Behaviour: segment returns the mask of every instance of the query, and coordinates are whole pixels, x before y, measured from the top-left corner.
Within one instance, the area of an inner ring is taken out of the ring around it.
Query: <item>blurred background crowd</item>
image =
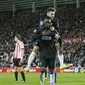
[[[41,19],[45,16],[46,10],[49,7],[45,7],[44,9],[40,8],[34,12],[31,12],[31,11],[27,9],[23,10],[16,10],[16,11],[12,16],[12,12],[8,11],[6,11],[0,12],[0,68],[6,67],[10,67],[11,66],[10,61],[13,52],[15,47],[14,37],[17,33],[21,34],[23,40],[25,45],[25,49],[24,62],[25,66],[27,62],[27,60],[32,49],[32,46],[29,45],[30,37],[33,32],[33,30],[37,28],[39,25]],[[85,63],[85,4],[82,4],[80,8],[76,8],[75,5],[71,5],[73,4],[69,5],[65,5],[58,7],[56,15],[56,18],[55,18],[57,21],[59,32],[63,40],[63,47],[64,59],[65,63],[72,63],[75,67],[80,66],[85,66],[84,61]],[[32,65],[32,66],[36,66],[39,65],[39,60],[37,56],[37,59],[35,59]],[[60,62],[57,62],[57,66],[59,63]]]

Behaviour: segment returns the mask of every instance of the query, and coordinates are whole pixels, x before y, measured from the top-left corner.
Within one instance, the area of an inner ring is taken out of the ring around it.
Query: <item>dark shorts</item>
[[[21,67],[23,65],[20,63],[20,59],[18,59],[14,58],[13,60],[14,66]]]
[[[45,54],[47,55],[40,56],[41,67],[48,67],[46,66],[53,68],[55,68],[55,65],[56,55],[51,55]]]

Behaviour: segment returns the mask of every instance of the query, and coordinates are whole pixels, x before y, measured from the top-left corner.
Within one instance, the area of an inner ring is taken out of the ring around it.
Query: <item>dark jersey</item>
[[[54,43],[55,36],[54,36],[51,34],[47,35],[42,35],[39,40],[39,43],[40,51],[48,53],[48,52],[52,53],[51,52],[55,51],[55,41]]]
[[[41,57],[45,55],[45,54],[48,55],[50,56],[48,57],[54,57],[55,54],[56,56],[56,51],[55,44],[54,39],[55,41],[55,32],[53,31],[54,32],[49,31],[51,32],[47,35],[42,35],[42,31],[36,31],[34,35],[33,37],[32,35],[32,41],[37,40],[38,40],[38,45],[40,48],[40,55]]]
[[[54,32],[55,30],[55,34],[59,33],[59,30],[57,26],[57,21],[58,20],[55,19],[51,20],[52,25],[55,29]],[[59,42],[60,46],[62,46],[62,38],[60,36],[57,42]],[[44,30],[43,29],[44,27],[43,24],[43,20],[45,19],[43,19],[40,24],[40,29]],[[46,18],[50,19],[51,18],[47,16],[44,18]]]
[[[42,29],[38,29],[40,28],[36,29],[35,29],[32,35],[31,39],[31,43],[37,41],[38,41],[42,34]]]

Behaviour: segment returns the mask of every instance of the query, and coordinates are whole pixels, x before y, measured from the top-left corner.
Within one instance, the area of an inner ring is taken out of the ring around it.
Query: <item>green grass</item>
[[[19,83],[15,83],[14,78],[14,74],[12,73],[0,73],[0,85],[40,85],[39,77],[39,73],[26,73],[26,77],[27,81],[26,83],[22,83],[21,81],[22,79],[20,73],[19,76]],[[85,73],[58,73],[57,77],[57,81],[56,85],[85,85]],[[48,80],[47,78],[45,81],[45,85],[49,85]]]

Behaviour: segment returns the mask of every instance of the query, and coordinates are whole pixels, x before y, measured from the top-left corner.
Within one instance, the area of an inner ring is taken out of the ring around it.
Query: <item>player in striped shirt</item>
[[[26,82],[24,71],[23,72],[22,66],[24,53],[24,44],[21,40],[21,37],[18,33],[15,37],[16,45],[14,53],[13,61],[15,70],[14,75],[15,73],[15,81],[18,82],[18,69],[20,69],[20,72],[23,80],[22,81],[22,82]]]

